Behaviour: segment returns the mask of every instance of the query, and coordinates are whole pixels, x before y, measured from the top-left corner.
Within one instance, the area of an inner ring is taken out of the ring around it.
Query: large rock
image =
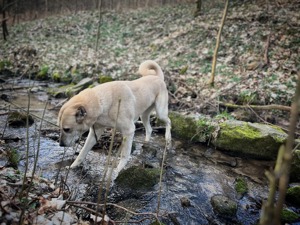
[[[204,117],[195,117],[182,115],[178,113],[171,112],[169,116],[172,122],[172,134],[187,141],[194,142],[207,142],[213,139],[212,144],[221,150],[225,150],[240,156],[245,156],[260,159],[276,159],[279,146],[284,143],[287,137],[287,134],[283,132],[278,126],[255,123],[252,123],[234,120],[229,120],[219,124],[218,120],[214,120]],[[295,171],[300,171],[300,165],[298,169],[295,165]],[[297,172],[294,173],[297,177]],[[294,163],[296,165],[300,164]]]
[[[115,181],[118,186],[122,188],[128,188],[132,191],[136,190],[137,191],[143,190],[141,191],[143,191],[151,189],[154,185],[158,183],[160,175],[160,169],[158,168],[142,168],[140,167],[134,166],[127,169],[121,171]]]
[[[213,140],[213,144],[218,148],[222,150],[225,150],[236,153],[239,155],[248,156],[259,159],[276,159],[278,150],[281,144],[283,144],[287,137],[287,134],[283,132],[279,127],[262,124],[237,121],[229,120],[220,124],[220,129],[217,137]]]

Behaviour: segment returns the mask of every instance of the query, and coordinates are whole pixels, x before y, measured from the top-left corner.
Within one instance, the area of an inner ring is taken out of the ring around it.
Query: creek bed
[[[168,152],[161,186],[162,190],[160,201],[160,212],[166,212],[162,220],[165,224],[256,224],[259,217],[262,202],[268,195],[267,181],[263,173],[272,166],[274,162],[243,159],[227,155],[203,145],[190,145],[173,137],[173,149]],[[40,149],[38,161],[38,175],[51,179],[57,179],[61,176],[66,177],[67,171],[64,167],[71,164],[77,149],[59,147],[58,141],[59,131],[55,125],[59,108],[54,107],[60,100],[52,99],[48,105],[41,131],[39,132],[39,119],[35,119],[35,123],[29,128],[30,169],[33,165],[33,160],[38,148],[38,141],[40,137]],[[84,164],[78,168],[70,171],[66,182],[73,194],[73,200],[97,201],[99,182],[101,181],[107,157],[107,150],[101,150],[104,145],[97,145],[88,155]],[[150,190],[136,192],[121,188],[113,184],[108,197],[109,202],[116,203],[136,212],[157,212],[159,184],[154,185]],[[136,132],[134,148],[131,159],[127,167],[136,166],[143,166],[156,168],[160,166],[165,143],[161,132],[155,132],[149,145],[143,142],[144,134],[142,130]],[[1,99],[2,111],[0,118],[0,131],[7,146],[17,149],[21,157],[19,164],[19,169],[23,170],[25,162],[24,158],[26,149],[26,128],[13,128],[6,125],[8,104]],[[237,202],[238,206],[236,217],[228,218],[216,215],[211,205],[211,198],[216,195],[224,195]],[[30,108],[31,112],[41,117],[48,97],[44,87],[48,85],[42,82],[33,84],[36,89],[30,98]],[[18,106],[26,110],[28,103],[28,95],[25,89],[6,89],[1,95],[7,95],[14,104],[9,106],[11,111]],[[123,211],[110,208],[108,212],[112,219],[126,221],[135,221],[140,220],[141,216],[129,216]],[[236,178],[242,177],[247,181],[248,189],[246,194],[242,195],[238,194],[235,189]],[[24,86],[28,86],[31,81],[22,81]],[[149,224],[149,220],[145,220],[139,224]],[[108,141],[109,132],[105,133]],[[6,163],[1,161],[2,166]]]

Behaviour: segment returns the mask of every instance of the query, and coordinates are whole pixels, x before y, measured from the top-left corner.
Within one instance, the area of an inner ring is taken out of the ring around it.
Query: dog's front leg
[[[74,168],[81,164],[85,158],[88,152],[96,143],[97,142],[96,137],[99,138],[100,138],[103,132],[103,129],[99,129],[95,130],[92,126],[89,130],[89,133],[86,141],[78,156],[77,157],[70,167],[73,168]]]
[[[121,158],[117,168],[117,172],[120,172],[126,165],[130,157],[132,145],[133,142],[134,132],[128,135],[123,136],[123,140],[121,145],[120,148],[121,154]]]

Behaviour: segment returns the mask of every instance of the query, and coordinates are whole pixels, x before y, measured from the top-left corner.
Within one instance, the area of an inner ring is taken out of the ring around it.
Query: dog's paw
[[[66,166],[64,167],[66,170],[70,170],[71,168],[71,166]]]
[[[71,169],[73,169],[79,166],[79,163],[75,163],[73,162],[70,166],[66,166],[66,168]]]

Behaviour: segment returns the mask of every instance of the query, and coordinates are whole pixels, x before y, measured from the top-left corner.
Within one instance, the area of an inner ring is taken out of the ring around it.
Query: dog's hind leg
[[[168,93],[162,93],[158,95],[158,96],[155,103],[155,108],[158,118],[164,122],[165,124],[166,129],[165,134],[166,143],[168,148],[171,148],[171,121],[169,117],[168,116]]]
[[[89,133],[84,145],[79,154],[75,160],[70,167],[73,168],[74,168],[81,164],[84,160],[89,151],[96,143],[97,142],[96,137],[99,139],[103,133],[103,129],[99,129],[99,127],[96,131],[92,126],[89,130]]]
[[[152,130],[152,128],[150,124],[150,114],[154,107],[154,105],[150,106],[141,116],[141,119],[143,124],[145,128],[146,134],[145,141],[150,141]]]

